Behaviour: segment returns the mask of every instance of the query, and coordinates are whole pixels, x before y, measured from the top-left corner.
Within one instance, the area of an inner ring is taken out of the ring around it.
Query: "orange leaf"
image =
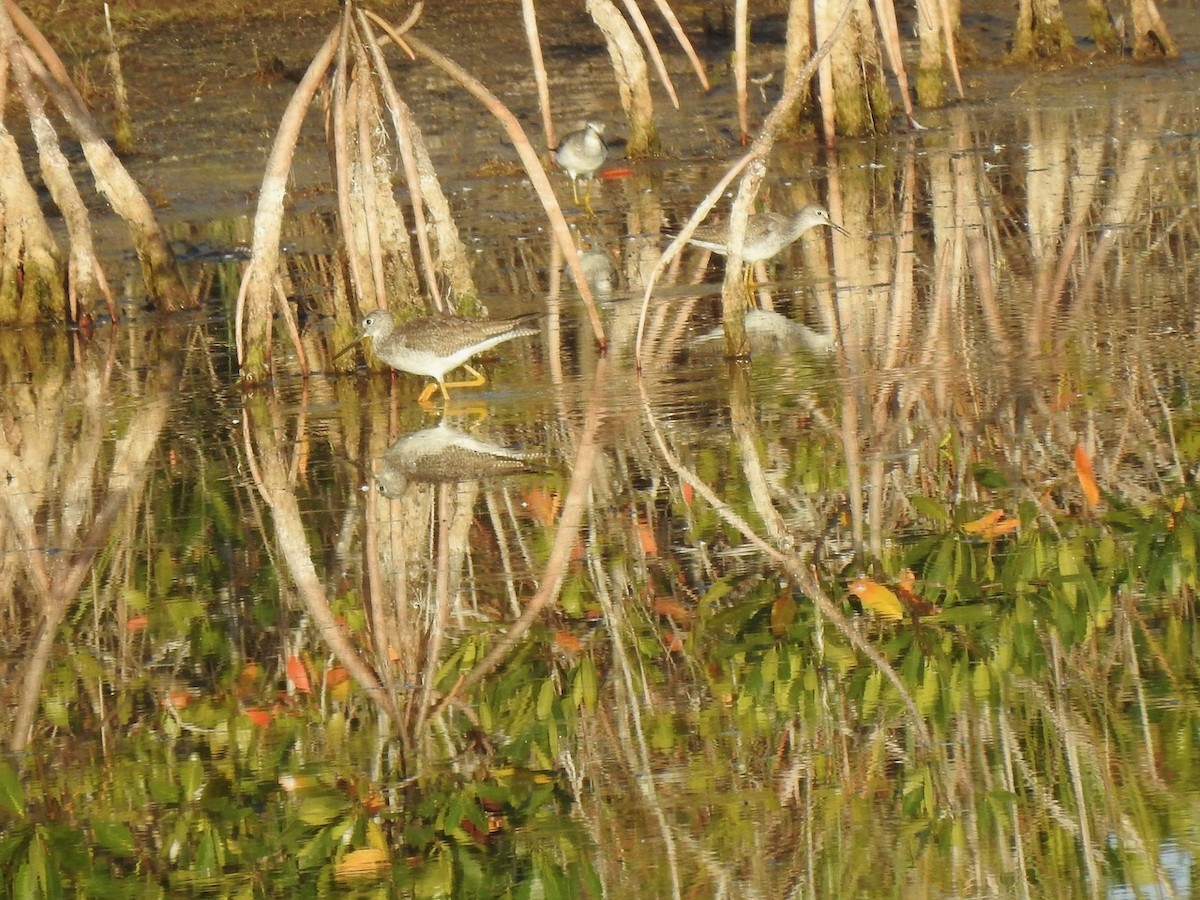
[[[556,631],[554,639],[554,643],[556,648],[566,653],[577,654],[581,652],[582,646],[580,639],[575,635],[570,632],[564,631]]]
[[[633,176],[634,172],[633,168],[623,167],[621,168],[613,168],[600,172],[596,177],[601,180],[611,180]]]
[[[694,498],[694,488],[690,482],[683,482],[681,485],[681,493],[685,504],[690,506]]]
[[[641,521],[639,517],[637,524],[638,535],[641,547],[644,554],[649,557],[654,557],[658,555],[658,550],[656,538],[653,529],[649,523]]]
[[[132,617],[128,620],[125,627],[128,632],[133,633],[139,632],[147,627],[148,623],[148,616],[143,614]]]
[[[1020,520],[1015,518],[1005,519],[1005,512],[1001,509],[993,510],[976,520],[962,525],[963,531],[969,534],[976,534],[986,539],[991,540],[1009,533],[1019,528]]]
[[[327,687],[334,687],[349,680],[349,673],[343,666],[335,665],[329,668],[325,674],[325,680]]]
[[[255,726],[261,727],[265,727],[270,724],[272,716],[270,712],[256,707],[245,707],[243,712]]]
[[[1099,505],[1101,497],[1099,488],[1095,478],[1090,458],[1082,444],[1077,444],[1074,453],[1075,468],[1087,503],[1089,507],[1095,507]]]
[[[849,584],[849,590],[857,596],[864,607],[885,618],[898,620],[903,618],[904,610],[896,594],[885,586],[866,578],[857,578]]]
[[[992,527],[995,523],[1002,519],[1004,515],[1004,510],[998,509],[989,512],[978,519],[962,525],[963,531],[970,534],[981,534]]]
[[[167,696],[167,703],[176,709],[182,709],[188,706],[191,701],[191,696],[190,692],[182,688],[175,688],[168,691]]]
[[[286,666],[287,675],[288,679],[292,682],[298,692],[306,694],[311,694],[311,687],[308,675],[306,671],[303,663],[297,655],[293,655],[288,658]]]
[[[663,636],[666,648],[670,652],[680,652],[684,649],[679,635],[673,629],[664,629]]]

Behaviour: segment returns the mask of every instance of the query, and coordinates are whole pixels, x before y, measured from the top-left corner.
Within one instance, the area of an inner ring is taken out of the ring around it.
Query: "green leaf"
[[[306,825],[319,826],[328,824],[341,815],[349,808],[349,801],[345,795],[331,789],[316,789],[301,800],[298,816]]]
[[[998,469],[985,462],[978,462],[971,467],[971,474],[976,483],[990,490],[1003,490],[1008,488],[1008,481]]]
[[[334,837],[335,829],[322,828],[308,842],[300,847],[296,857],[297,864],[301,870],[311,869],[332,860],[335,848],[338,842]]]
[[[563,584],[560,594],[559,604],[565,613],[572,618],[580,618],[584,615],[583,598],[583,585],[582,578],[577,576],[569,579]]]
[[[553,705],[557,695],[552,681],[548,679],[543,682],[539,691],[536,707],[536,716],[538,720],[544,721],[550,718],[553,710]]]
[[[909,498],[910,503],[918,514],[932,521],[935,525],[943,527],[949,525],[951,521],[951,517],[945,505],[925,496],[915,495]]]
[[[173,556],[170,549],[165,545],[155,560],[154,572],[155,586],[160,597],[168,594],[175,577],[175,565]]]
[[[598,679],[596,669],[590,657],[584,656],[580,663],[578,676],[582,683],[582,696],[584,708],[590,711],[595,711],[598,692]]]
[[[98,845],[109,852],[121,856],[135,856],[135,845],[132,833],[124,823],[100,820],[96,820],[93,824],[92,830]]]
[[[128,610],[132,613],[142,613],[146,611],[148,606],[148,598],[146,593],[131,586],[127,586],[122,589],[122,599]]]
[[[16,772],[5,761],[0,761],[0,808],[12,815],[19,818],[24,818],[26,810],[26,803],[24,791]]]

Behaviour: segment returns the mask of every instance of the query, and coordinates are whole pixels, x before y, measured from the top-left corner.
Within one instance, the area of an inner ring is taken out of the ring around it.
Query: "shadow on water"
[[[718,165],[640,165],[630,177],[597,182],[579,240],[593,251],[611,354],[601,360],[562,264],[519,180],[477,178],[449,188],[491,316],[546,310],[539,332],[482,358],[489,383],[430,411],[415,405],[420,379],[376,371],[302,381],[281,370],[272,389],[240,395],[216,360],[229,351],[225,319],[78,334],[2,333],[3,617],[10,747],[29,755],[0,761],[6,873],[26,880],[51,868],[67,883],[215,892],[387,877],[406,895],[499,895],[536,882],[547,896],[1079,896],[1190,895],[1199,810],[1196,548],[1200,423],[1194,406],[1198,121],[1192,106],[1150,95],[1061,108],[1032,97],[1026,109],[947,110],[892,146],[844,148],[828,159],[785,147],[770,171],[769,203],[784,213],[821,201],[849,234],[810,233],[760,269],[753,362],[728,365],[703,337],[718,324],[720,260],[690,248],[663,280],[649,311],[641,377],[632,366],[640,288],[666,237],[718,175]],[[294,304],[328,284],[324,217],[313,215],[294,236],[287,293]],[[236,264],[217,264],[207,294],[223,304],[236,292]],[[324,323],[312,318],[304,335],[313,359],[326,358]],[[250,225],[231,221],[210,238],[234,248]]]

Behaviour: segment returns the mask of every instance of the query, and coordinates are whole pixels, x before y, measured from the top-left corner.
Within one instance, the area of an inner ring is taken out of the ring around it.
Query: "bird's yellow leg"
[[[446,384],[446,387],[477,387],[486,383],[486,377],[478,371],[469,365],[465,364],[462,367],[474,377],[472,381],[451,382]]]
[[[579,201],[577,190],[577,180],[574,176],[571,179],[573,194],[573,201],[578,205]]]
[[[448,399],[445,389],[440,382],[435,381],[428,384],[418,398],[418,404],[423,405],[427,405],[430,398],[434,392],[440,387],[444,398]]]
[[[755,268],[756,264],[744,264],[745,268],[745,280],[744,287],[747,298],[747,308],[754,308],[758,306],[756,295],[754,290],[755,276]]]

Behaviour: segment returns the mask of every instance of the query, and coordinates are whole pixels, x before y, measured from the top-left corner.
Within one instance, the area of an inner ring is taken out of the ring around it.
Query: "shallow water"
[[[955,897],[1190,896],[1198,835],[1196,547],[1200,440],[1194,398],[1198,172],[1195,59],[1171,67],[996,78],[974,88],[988,100],[919,116],[926,130],[823,154],[805,143],[777,147],[763,197],[780,212],[822,201],[850,234],[811,233],[763,270],[750,361],[726,362],[719,337],[721,261],[687,248],[650,300],[640,375],[634,363],[643,282],[663,246],[734,155],[727,113],[663,113],[669,156],[593,186],[594,219],[574,211],[581,238],[612,260],[611,290],[597,293],[610,351],[602,355],[523,176],[480,174],[480,160],[512,152],[474,125],[457,141],[464,108],[435,121],[450,197],[491,316],[546,310],[541,332],[486,356],[488,383],[430,411],[415,405],[420,379],[377,372],[299,378],[285,356],[274,384],[250,394],[235,389],[228,312],[241,264],[198,254],[188,277],[212,277],[205,312],[167,323],[148,318],[84,334],[2,334],[5,638],[11,734],[25,721],[35,752],[0,762],[10,871],[35,871],[38,841],[67,881],[142,891],[308,893],[358,888],[407,896],[951,896]],[[526,456],[527,472],[469,478],[414,466],[398,496],[375,485],[398,440],[441,425]],[[288,234],[295,298],[322,289],[322,253],[334,238],[316,191]],[[173,225],[178,238],[229,250],[249,235],[245,215],[227,210]],[[304,339],[313,359],[324,359],[327,322],[309,320]],[[516,637],[497,668],[461,683],[508,634]],[[47,636],[31,626],[48,612],[59,617]]]

